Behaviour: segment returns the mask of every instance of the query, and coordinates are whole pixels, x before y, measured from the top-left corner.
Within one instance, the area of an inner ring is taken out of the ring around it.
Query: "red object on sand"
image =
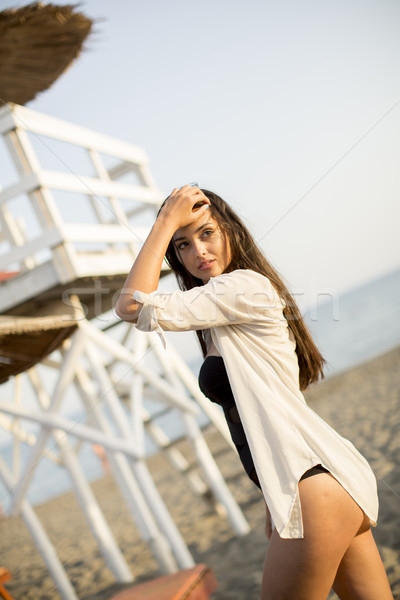
[[[217,582],[213,572],[210,568],[203,564],[199,564],[192,568],[158,578],[148,582],[134,586],[120,592],[111,598],[111,600],[204,600],[209,598],[211,593],[217,588]]]
[[[13,598],[5,588],[3,585],[3,583],[11,579],[11,573],[4,567],[0,567],[0,597],[4,598],[6,600],[13,600]]]

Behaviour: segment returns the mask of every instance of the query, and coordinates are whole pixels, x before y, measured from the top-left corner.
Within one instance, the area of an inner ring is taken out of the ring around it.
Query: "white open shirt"
[[[307,405],[299,387],[299,370],[294,337],[282,312],[285,305],[267,277],[250,270],[240,269],[210,278],[207,284],[185,291],[176,290],[172,293],[153,292],[148,294],[136,290],[132,297],[142,304],[136,327],[143,331],[158,331],[165,345],[163,330],[180,331],[210,329],[213,342],[223,358],[234,397],[246,435],[264,497],[279,535],[284,538],[302,538],[304,534],[298,483],[304,472],[319,463],[328,469],[354,499],[370,519],[371,524],[377,524],[378,502],[376,480],[368,463],[349,441],[338,434]]]

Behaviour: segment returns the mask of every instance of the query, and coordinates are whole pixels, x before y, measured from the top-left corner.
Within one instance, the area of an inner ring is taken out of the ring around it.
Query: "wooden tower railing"
[[[68,286],[93,289],[94,281],[105,281],[105,287],[120,287],[148,231],[163,196],[153,181],[145,152],[137,147],[16,105],[5,105],[0,111],[0,131],[11,159],[7,175],[13,171],[15,176],[0,192],[0,272],[10,272],[14,274],[3,282],[0,298],[0,313],[12,310],[14,314],[29,314],[29,303],[34,297],[36,309],[43,298],[46,303],[53,297],[57,300]],[[49,170],[47,162],[56,167]]]

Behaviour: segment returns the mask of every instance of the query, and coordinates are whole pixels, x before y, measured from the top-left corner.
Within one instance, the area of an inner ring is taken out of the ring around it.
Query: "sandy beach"
[[[400,347],[371,361],[319,384],[306,392],[307,403],[342,435],[350,439],[369,461],[377,477],[380,502],[379,522],[374,534],[387,571],[395,599],[400,599]],[[243,538],[235,537],[226,519],[217,515],[208,500],[194,496],[181,475],[177,474],[161,455],[151,457],[147,462],[164,499],[196,561],[212,566],[220,587],[211,597],[216,600],[258,600],[262,569],[267,543],[264,531],[264,504],[259,490],[247,479],[235,454],[213,428],[209,427],[206,434],[207,440],[228,483],[251,525],[251,532]],[[35,508],[81,600],[107,600],[124,585],[117,584],[99,552],[73,494],[69,493]],[[60,597],[21,518],[8,517],[0,520],[0,564],[11,571],[13,578],[6,587],[16,600],[54,600]],[[157,565],[146,545],[142,541],[111,476],[106,476],[93,484],[93,489],[137,582],[148,580],[159,575]],[[188,443],[181,442],[186,455],[190,455]],[[337,598],[332,592],[330,600]]]

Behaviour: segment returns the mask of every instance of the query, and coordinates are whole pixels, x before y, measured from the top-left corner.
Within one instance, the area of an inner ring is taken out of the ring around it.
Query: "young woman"
[[[222,199],[212,192],[187,185],[173,191],[163,204],[154,225],[129,274],[116,306],[117,315],[145,331],[157,331],[163,338],[163,330],[177,331],[196,330],[205,359],[199,374],[200,387],[209,398],[222,406],[242,463],[249,476],[262,490],[267,508],[266,531],[269,541],[263,575],[261,600],[325,600],[332,586],[342,600],[391,600],[392,596],[384,568],[369,527],[376,524],[378,508],[376,481],[368,464],[349,441],[341,437],[306,405],[301,391],[323,376],[324,360],[313,342],[294,300],[274,269],[264,257],[240,219]],[[177,277],[180,289],[170,294],[156,293],[164,254]]]

